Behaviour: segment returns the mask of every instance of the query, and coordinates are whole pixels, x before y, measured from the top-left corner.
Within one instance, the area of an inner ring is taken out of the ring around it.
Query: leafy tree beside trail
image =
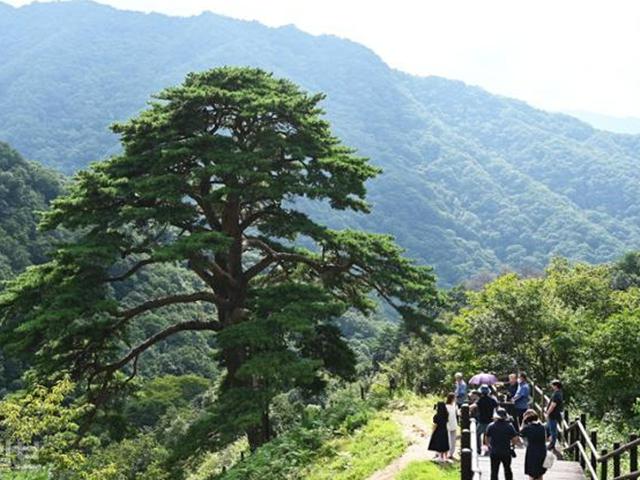
[[[451,320],[452,336],[435,338],[432,348],[440,362],[433,365],[446,372],[461,371],[469,373],[484,370],[505,374],[519,369],[526,370],[541,386],[558,377],[564,381],[568,401],[582,411],[598,417],[612,414],[628,420],[640,421],[637,409],[640,399],[640,388],[635,377],[640,365],[638,345],[640,341],[640,290],[636,284],[639,254],[628,253],[618,263],[595,265],[574,263],[562,258],[554,259],[541,277],[523,278],[511,273],[500,276],[477,292],[469,292],[469,305]],[[404,357],[419,358],[417,353],[409,351]],[[401,354],[395,362],[403,360]]]
[[[220,363],[226,371],[210,426],[213,441],[225,442],[245,433],[253,449],[270,439],[269,406],[274,396],[295,387],[317,392],[327,372],[346,378],[354,376],[354,357],[333,321],[349,309],[370,313],[377,305],[372,293],[388,302],[402,316],[406,329],[421,336],[429,333],[438,297],[431,269],[414,265],[390,237],[349,230],[337,232],[317,223],[299,208],[300,201],[322,202],[334,209],[368,213],[364,183],[380,172],[333,136],[318,104],[324,96],[306,94],[294,84],[256,69],[227,67],[189,75],[182,85],[162,91],[148,109],[128,122],[112,127],[120,135],[124,153],[78,173],[67,195],[55,201],[42,226],[47,231],[62,227],[75,231],[74,240],[59,247],[49,263],[32,268],[10,284],[0,300],[3,347],[26,358],[39,374],[47,377],[66,370],[87,386],[87,400],[98,409],[135,374],[142,354],[169,337],[188,331],[215,331]],[[123,305],[114,300],[113,286],[144,269],[164,264],[181,264],[199,277],[201,289],[150,299],[135,305]],[[196,318],[184,318],[160,330],[138,344],[129,345],[129,331],[141,316],[167,307],[196,303],[206,306]]]

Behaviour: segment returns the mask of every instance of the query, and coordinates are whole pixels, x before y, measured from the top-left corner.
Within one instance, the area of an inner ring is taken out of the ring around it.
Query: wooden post
[[[620,474],[620,455],[618,454],[613,457],[613,477],[616,478],[621,475]],[[613,445],[613,450],[617,450],[621,446],[620,442],[615,442]]]
[[[591,451],[591,464],[595,472],[596,471],[597,473],[597,459],[596,455],[597,449],[597,431],[593,429],[590,433],[590,438],[591,442],[596,450],[596,452]]]
[[[604,460],[602,463],[601,472],[601,480],[607,480],[608,468],[608,460]],[[608,451],[604,448],[601,452],[601,456],[603,456],[607,455]]]
[[[638,445],[630,448],[629,452],[630,466],[630,472],[634,472],[638,470]],[[632,434],[628,437],[630,442],[637,440],[638,436],[637,434]]]
[[[470,430],[468,429],[464,429],[462,430],[461,439],[461,449],[470,449],[471,447],[471,437]]]
[[[580,418],[576,418],[575,421],[576,425],[574,429],[574,442],[578,442],[582,444],[584,443],[582,439],[582,435],[580,430],[577,424],[580,420]],[[584,465],[582,465],[580,453],[579,448],[575,447],[577,448],[574,448],[574,461],[579,462],[580,462],[582,467],[584,467]]]
[[[586,453],[586,445],[587,441],[586,437],[582,434],[582,430],[581,431],[579,428],[580,442],[582,446]],[[580,421],[586,432],[587,418],[586,414],[581,414],[580,417]],[[579,455],[580,463],[582,469],[584,470],[586,466],[587,459],[581,455]]]
[[[463,448],[461,452],[461,480],[473,480],[472,461],[472,454],[471,449],[467,448]]]
[[[469,405],[465,403],[461,408],[461,427],[463,430],[466,429],[470,429],[470,412]]]

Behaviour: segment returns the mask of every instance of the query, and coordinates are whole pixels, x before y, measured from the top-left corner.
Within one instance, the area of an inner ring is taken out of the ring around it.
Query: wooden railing
[[[468,404],[461,406],[461,428],[462,432],[461,439],[461,480],[480,480],[481,476],[481,472],[479,466],[479,460],[477,440],[477,429],[476,419],[471,418]]]
[[[640,471],[638,467],[638,449],[640,445],[640,438],[635,434],[630,435],[626,443],[615,442],[612,446],[612,450],[602,449],[598,452],[598,437],[597,430],[587,430],[587,416],[583,413],[571,421],[569,411],[565,409],[563,418],[559,425],[560,442],[568,459],[579,462],[586,475],[593,480],[634,480],[640,477]],[[550,400],[538,386],[532,384],[533,407],[543,416]],[[622,472],[623,464],[628,465],[626,474]]]
[[[569,411],[565,408],[563,417],[558,426],[559,436],[558,442],[564,451],[565,459],[579,462],[589,480],[635,480],[640,478],[640,471],[638,467],[638,450],[640,446],[640,437],[635,434],[630,435],[627,442],[623,444],[619,442],[613,443],[611,450],[604,448],[598,451],[598,434],[596,429],[588,430],[587,425],[587,416],[583,413],[571,420]],[[475,419],[470,419],[469,405],[464,405],[461,410],[461,426],[462,430],[461,445],[461,480],[480,480],[481,474],[478,465],[478,456]],[[550,399],[541,388],[532,383],[532,406],[543,420]],[[627,471],[623,472],[623,465]]]

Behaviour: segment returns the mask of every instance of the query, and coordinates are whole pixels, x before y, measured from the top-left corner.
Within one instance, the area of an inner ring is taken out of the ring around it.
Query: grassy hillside
[[[385,174],[370,185],[370,197],[376,209],[370,218],[331,215],[328,219],[335,226],[353,225],[394,234],[411,255],[436,266],[441,281],[448,285],[485,270],[496,271],[506,267],[529,270],[540,269],[553,254],[590,261],[607,261],[640,244],[640,209],[636,201],[640,192],[640,136],[619,135],[598,131],[571,117],[542,112],[515,100],[499,97],[459,82],[433,77],[413,77],[388,68],[374,53],[355,43],[329,36],[311,36],[291,27],[271,29],[254,22],[244,22],[209,14],[185,19],[120,11],[83,0],[0,9],[0,60],[4,66],[0,72],[0,136],[29,157],[69,173],[116,151],[118,142],[106,129],[112,121],[125,119],[143,107],[150,94],[179,81],[186,72],[227,64],[261,66],[313,90],[328,93],[324,106],[337,134],[385,169]]]

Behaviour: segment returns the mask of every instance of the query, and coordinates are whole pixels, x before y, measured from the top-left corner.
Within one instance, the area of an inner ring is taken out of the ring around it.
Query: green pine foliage
[[[277,395],[297,388],[312,396],[323,390],[327,376],[354,379],[356,358],[334,321],[351,309],[367,314],[375,312],[378,297],[396,311],[405,331],[426,339],[435,330],[440,299],[431,269],[408,260],[390,236],[329,228],[298,208],[301,202],[317,202],[333,210],[368,214],[365,183],[380,172],[333,135],[319,105],[323,95],[306,93],[293,83],[255,68],[225,67],[188,75],[183,84],[161,91],[142,114],[112,128],[120,135],[124,152],[77,174],[66,195],[56,199],[41,225],[48,232],[63,228],[75,232],[71,240],[58,246],[48,263],[32,267],[9,284],[0,299],[1,343],[7,352],[25,359],[41,377],[68,371],[87,388],[87,401],[97,409],[127,387],[132,378],[145,369],[148,352],[183,333],[203,332],[215,338],[215,344],[200,336],[204,354],[215,347],[216,364],[225,369],[209,424],[193,426],[213,443],[227,444],[246,434],[253,449],[271,439],[270,404]],[[200,369],[176,368],[208,377],[209,358]]]

